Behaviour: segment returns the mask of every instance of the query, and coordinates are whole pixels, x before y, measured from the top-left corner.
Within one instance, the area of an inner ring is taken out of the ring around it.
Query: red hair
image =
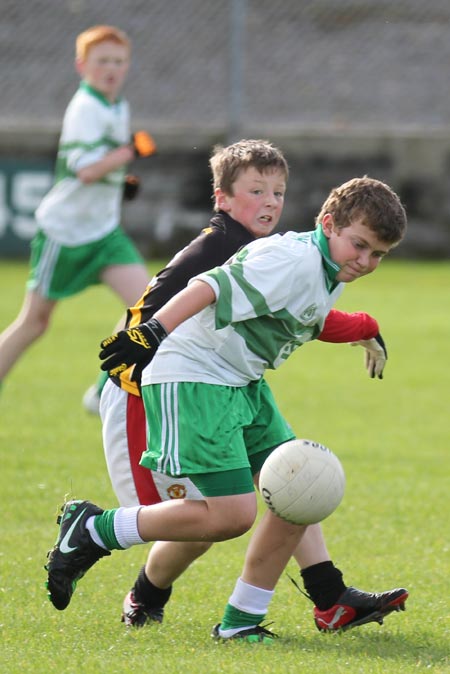
[[[78,59],[85,60],[91,48],[100,43],[107,41],[113,42],[125,46],[130,50],[131,46],[130,41],[125,32],[113,26],[105,25],[99,25],[90,28],[79,34],[76,40],[76,58]]]

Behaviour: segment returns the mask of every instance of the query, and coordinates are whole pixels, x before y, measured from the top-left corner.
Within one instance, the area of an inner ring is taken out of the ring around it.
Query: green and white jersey
[[[315,231],[304,233],[289,232],[284,235],[278,234],[252,242],[235,255],[231,262],[195,277],[209,284],[215,292],[216,302],[182,324],[164,340],[151,363],[143,372],[142,384],[172,382],[198,382],[235,386],[243,386],[262,377],[266,369],[276,369],[301,345],[316,338],[322,330],[325,318],[345,286],[335,281],[339,268],[330,258],[327,240],[320,226]]]
[[[76,176],[77,171],[98,161],[108,152],[130,141],[129,107],[127,102],[121,99],[113,104],[83,81],[68,106],[64,118],[57,156],[55,184],[42,201],[36,212],[37,225],[51,238],[64,246],[77,246],[99,240],[119,226],[125,167],[109,172],[101,181],[90,184],[83,184]]]

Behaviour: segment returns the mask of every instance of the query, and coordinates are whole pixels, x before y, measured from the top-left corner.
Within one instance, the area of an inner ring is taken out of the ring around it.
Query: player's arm
[[[237,241],[233,233],[229,236],[221,227],[214,226],[206,228],[163,269],[156,276],[148,286],[144,294],[134,307],[129,307],[127,315],[127,326],[134,329],[147,322],[179,292],[185,288],[191,278],[216,266],[223,264],[238,247],[242,244],[242,240]],[[106,343],[116,335],[102,341],[102,354],[105,345],[107,349],[101,359],[106,359],[109,347]],[[135,367],[132,376],[133,380],[138,380],[139,373],[144,367]],[[111,372],[113,368],[109,361],[101,364],[101,368]],[[126,361],[122,360],[121,365]]]
[[[387,359],[387,349],[379,331],[378,322],[372,317],[364,312],[349,313],[336,310],[331,310],[327,317],[321,333],[318,338],[321,341],[337,343],[347,342],[355,346],[362,346],[365,350],[365,366],[371,378],[383,379],[383,372]]]
[[[153,318],[165,326],[167,334],[171,332],[179,325],[183,322],[211,304],[216,300],[216,296],[212,287],[207,283],[201,280],[194,280],[189,286],[178,293],[173,297],[159,310],[155,314]]]
[[[96,182],[100,180],[107,174],[119,168],[132,161],[135,156],[132,144],[128,145],[123,145],[109,152],[100,159],[78,170],[77,175],[78,179],[84,184],[88,184]]]
[[[373,317],[366,313],[360,312],[350,313],[332,309],[327,316],[322,331],[318,337],[320,341],[336,343],[345,343],[374,338],[379,332],[379,327],[377,322]]]
[[[129,163],[136,158],[150,156],[156,152],[156,145],[154,139],[146,131],[139,131],[133,135],[129,144],[125,144],[109,152],[97,161],[82,168],[77,171],[77,176],[81,182],[87,184],[96,182],[109,173]]]
[[[181,291],[171,299],[146,322],[134,327],[121,331],[105,339],[101,343],[100,359],[104,361],[101,365],[101,369],[109,372],[110,376],[116,376],[135,363],[141,371],[151,361],[162,341],[179,325],[215,301],[216,296],[214,291],[210,285],[200,280],[197,280]]]

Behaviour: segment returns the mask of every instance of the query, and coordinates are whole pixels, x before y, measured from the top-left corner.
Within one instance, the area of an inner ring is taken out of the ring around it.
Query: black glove
[[[352,343],[352,346],[361,345],[365,350],[365,366],[371,378],[378,377],[379,379],[383,379],[383,372],[387,359],[387,350],[383,339],[379,332],[374,338],[366,340],[357,341]]]
[[[129,174],[125,176],[123,192],[123,201],[130,201],[134,200],[138,193],[140,189],[140,179],[134,175]]]
[[[122,330],[103,340],[100,345],[102,350],[99,355],[100,359],[104,361],[100,366],[102,370],[109,372],[110,376],[117,376],[135,363],[141,372],[154,356],[159,345],[167,335],[165,328],[156,319],[152,318],[147,322],[134,327]]]

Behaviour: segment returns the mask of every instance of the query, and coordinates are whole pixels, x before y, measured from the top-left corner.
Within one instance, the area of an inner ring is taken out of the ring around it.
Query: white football
[[[312,524],[322,521],[334,511],[342,500],[345,489],[345,474],[339,459],[330,449],[315,441],[303,439],[295,439],[279,446],[271,453],[262,466],[259,485],[261,494],[268,508],[281,518],[293,524]]]

